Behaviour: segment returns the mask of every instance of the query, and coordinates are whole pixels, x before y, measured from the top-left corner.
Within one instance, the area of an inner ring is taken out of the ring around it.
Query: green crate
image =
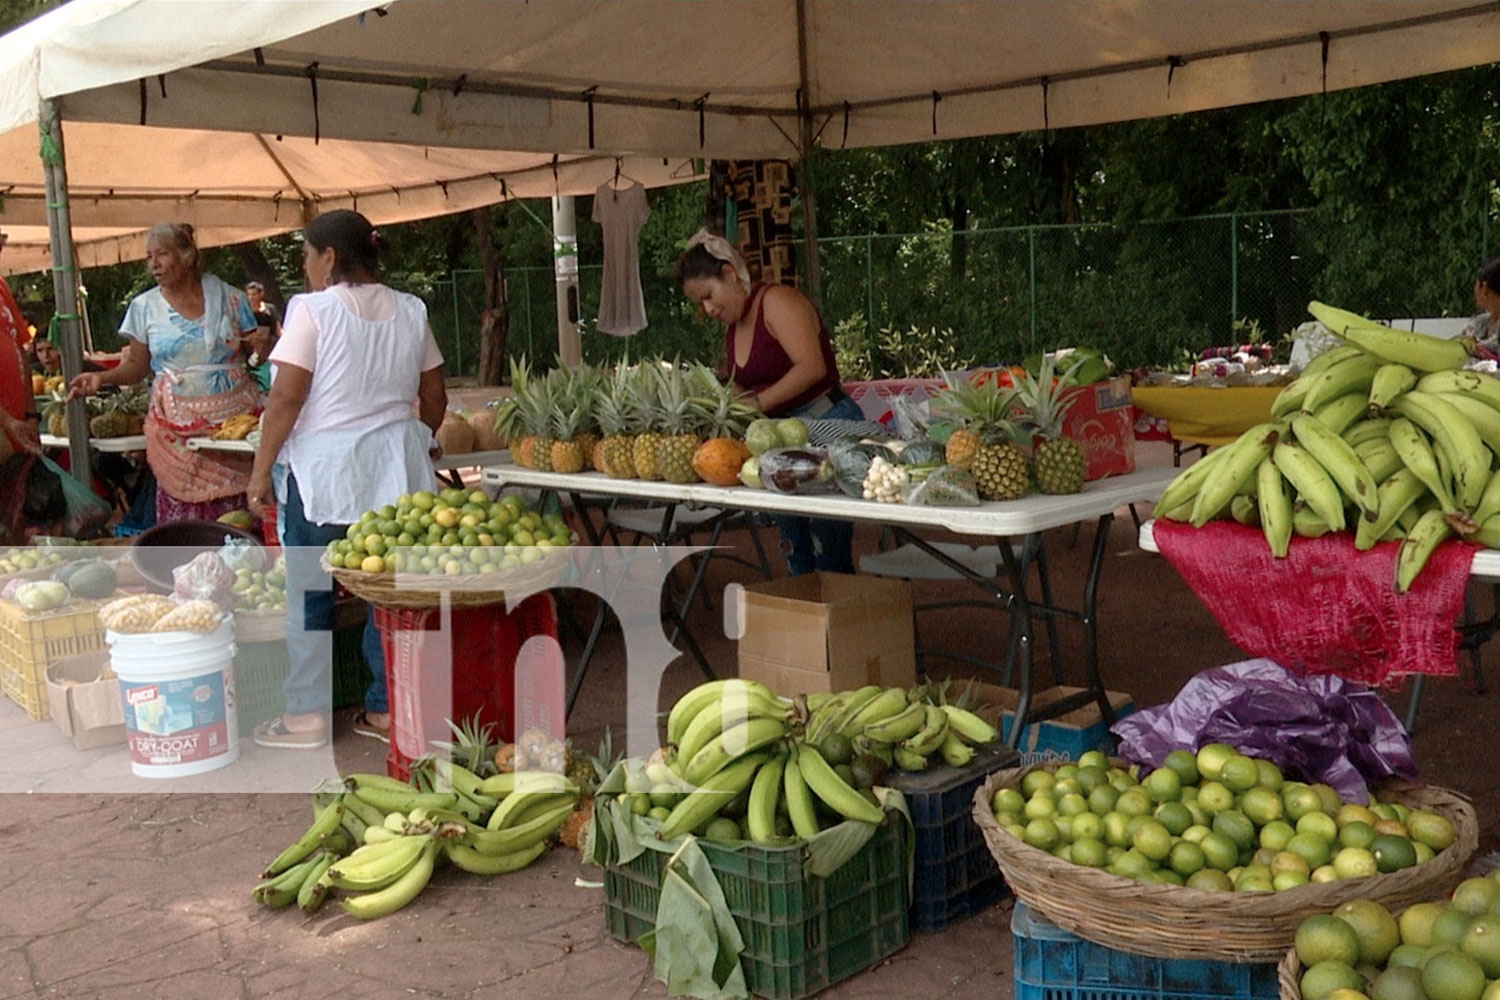
[[[283,685],[290,671],[290,664],[285,640],[237,644],[234,662],[235,698],[239,733],[242,738],[249,737],[256,725],[278,717],[285,709]]]
[[[361,617],[359,624],[338,628],[333,633],[332,702],[334,709],[353,705],[363,705],[366,692],[372,679],[372,673],[363,656],[362,647],[365,624]]]
[[[865,970],[904,946],[909,938],[908,853],[903,837],[904,819],[888,818],[864,848],[827,879],[809,875],[801,847],[728,846],[700,840],[746,945],[741,960],[748,988],[755,994],[775,1000],[798,1000]],[[649,849],[626,865],[605,868],[605,914],[607,931],[612,937],[633,943],[654,927],[666,854]]]

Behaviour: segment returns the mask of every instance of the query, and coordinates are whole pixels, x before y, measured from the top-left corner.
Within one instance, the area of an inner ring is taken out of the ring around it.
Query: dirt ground
[[[306,796],[154,792],[31,794],[12,781],[0,802],[0,999],[49,998],[227,1000],[231,998],[399,998],[663,997],[644,954],[604,935],[599,871],[582,866],[573,852],[557,848],[524,872],[489,880],[444,871],[413,905],[387,919],[363,925],[333,908],[313,918],[261,909],[248,899],[259,868],[307,825]],[[1128,510],[1114,521],[1102,581],[1100,658],[1106,683],[1145,706],[1168,700],[1199,670],[1244,659],[1163,558],[1139,550]],[[836,998],[1013,996],[1008,903],[935,934],[918,934],[896,957],[824,994]],[[1414,741],[1423,777],[1471,796],[1481,819],[1483,850],[1500,842],[1500,788],[1488,777],[1487,748],[1500,720],[1500,694],[1474,695],[1467,663],[1465,678],[1429,683]],[[623,660],[619,637],[607,633],[568,729],[580,746],[593,748],[606,727],[623,731]],[[1002,624],[959,609],[923,617],[923,639],[984,655]],[[32,723],[10,702],[0,703],[0,751],[11,762],[53,746],[73,752],[51,723]],[[1051,532],[1047,543],[1062,603],[1076,600],[1092,530]],[[694,608],[690,621],[717,672],[733,673],[735,656],[716,603]],[[347,711],[339,716],[335,755],[345,770],[380,770],[385,747],[350,733]],[[679,659],[662,685],[663,708],[698,679],[697,669]],[[715,559],[709,574],[712,594],[748,574],[735,564]],[[1062,676],[1075,681],[1080,646],[1074,627],[1064,627]],[[938,598],[959,585],[922,584],[921,599]],[[1168,461],[1166,449],[1142,446],[1142,463]],[[875,548],[876,533],[862,530],[855,538],[858,552]],[[1405,693],[1391,699],[1404,712]]]

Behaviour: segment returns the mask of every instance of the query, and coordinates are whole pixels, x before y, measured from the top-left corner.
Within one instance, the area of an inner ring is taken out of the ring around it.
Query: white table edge
[[[89,444],[92,450],[103,453],[121,453],[145,450],[147,445],[145,435],[129,435],[115,438],[90,438]],[[40,434],[41,445],[50,448],[70,448],[69,437],[47,434]]]
[[[731,507],[807,516],[870,521],[902,525],[942,527],[958,533],[994,536],[1026,535],[1101,517],[1129,504],[1154,501],[1179,471],[1172,468],[1151,468],[1088,483],[1083,493],[1060,496],[1033,494],[1016,501],[984,503],[977,507],[932,507],[880,504],[839,494],[806,496],[781,494],[769,490],[701,484],[684,485],[629,479],[611,479],[599,473],[568,474],[537,472],[508,465],[486,466],[481,481],[490,486],[521,486],[587,494],[609,495],[713,507]]]

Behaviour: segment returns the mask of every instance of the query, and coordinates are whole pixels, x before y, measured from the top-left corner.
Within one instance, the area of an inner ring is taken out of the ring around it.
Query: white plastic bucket
[[[136,634],[106,633],[112,667],[119,679],[132,771],[141,777],[170,778],[202,773],[228,765],[239,757],[238,724],[235,702],[233,662],[235,651],[232,622],[227,620],[211,633],[177,632]]]

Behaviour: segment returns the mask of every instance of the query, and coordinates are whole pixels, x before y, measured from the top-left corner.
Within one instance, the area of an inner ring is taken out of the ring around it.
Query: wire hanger
[[[620,184],[622,179],[630,182],[632,185],[640,183],[638,180],[622,172],[622,157],[617,156],[615,159],[615,166],[613,178],[610,184],[613,196],[616,200],[621,189]]]

